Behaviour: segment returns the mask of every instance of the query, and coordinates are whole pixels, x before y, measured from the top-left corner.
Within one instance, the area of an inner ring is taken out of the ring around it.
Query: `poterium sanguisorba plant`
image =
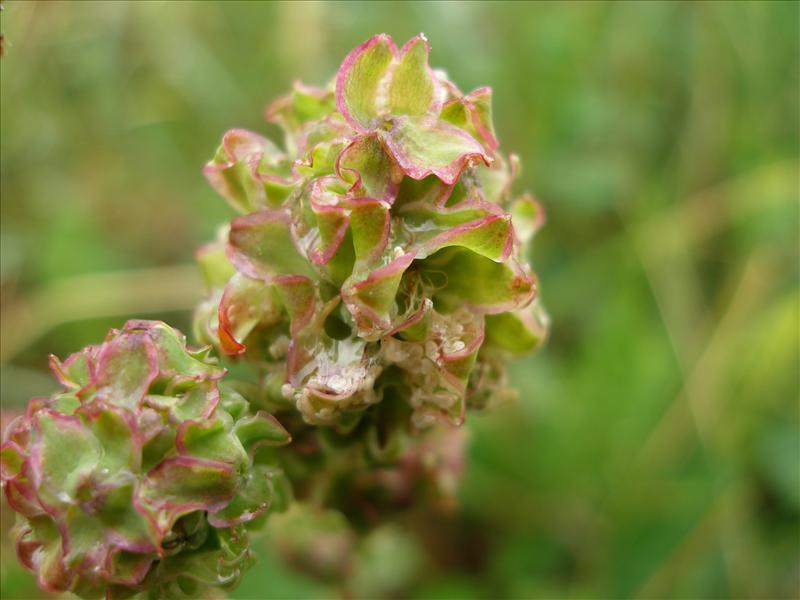
[[[3,479],[9,504],[21,514],[16,530],[20,560],[37,573],[42,588],[94,595],[195,596],[214,588],[234,585],[249,560],[248,533],[269,511],[271,538],[288,562],[327,580],[363,579],[369,549],[390,534],[380,529],[415,502],[439,509],[449,506],[463,460],[463,438],[458,429],[468,408],[482,408],[507,394],[503,360],[532,351],[546,335],[546,318],[538,303],[536,279],[526,260],[530,240],[544,220],[540,206],[528,195],[511,195],[518,160],[501,154],[492,123],[490,88],[464,93],[428,63],[429,45],[421,34],[399,49],[386,34],[373,37],[347,55],[335,79],[323,89],[296,83],[291,93],[268,106],[266,117],[285,131],[283,148],[254,132],[231,129],[204,171],[211,185],[240,213],[196,254],[210,293],[195,314],[195,335],[207,349],[189,352],[180,336],[163,323],[131,322],[102,344],[52,364],[64,390],[48,400],[32,400],[28,413],[10,426],[3,449]],[[235,366],[236,382],[223,383],[223,364]],[[391,593],[372,582],[369,593]]]

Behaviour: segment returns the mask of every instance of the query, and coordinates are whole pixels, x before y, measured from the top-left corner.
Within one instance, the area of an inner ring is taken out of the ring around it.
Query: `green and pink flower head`
[[[517,161],[500,153],[491,118],[491,89],[482,88],[466,94],[428,64],[429,44],[421,34],[400,48],[384,33],[370,39],[347,55],[332,85],[319,89],[296,83],[292,92],[269,106],[266,119],[283,127],[286,151],[256,133],[230,130],[205,172],[211,184],[243,215],[233,220],[218,243],[204,247],[198,255],[214,294],[198,315],[198,333],[226,354],[256,360],[309,423],[322,425],[353,421],[365,409],[380,402],[386,393],[403,396],[418,426],[439,418],[460,424],[468,403],[482,404],[502,383],[501,357],[532,350],[545,335],[546,321],[537,301],[536,279],[525,259],[527,243],[543,221],[540,206],[529,196],[510,196]]]
[[[233,586],[250,559],[246,526],[269,508],[281,473],[275,467],[253,463],[254,450],[261,444],[286,444],[290,437],[272,416],[264,412],[251,413],[247,401],[219,382],[226,372],[207,357],[207,351],[189,351],[182,336],[162,322],[129,321],[121,331],[113,330],[104,343],[84,349],[62,362],[51,356],[51,367],[63,390],[50,397],[31,400],[26,413],[10,423],[2,449],[2,480],[8,505],[19,514],[14,533],[20,562],[37,574],[41,588],[51,591],[72,591],[85,596],[125,597],[144,590],[166,597],[190,597],[206,586]]]

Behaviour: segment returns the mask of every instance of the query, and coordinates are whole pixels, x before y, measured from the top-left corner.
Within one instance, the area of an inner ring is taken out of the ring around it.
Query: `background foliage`
[[[459,513],[433,526],[445,565],[427,566],[412,538],[402,548],[376,541],[375,570],[414,583],[405,593],[417,598],[788,598],[800,595],[800,422],[798,418],[798,52],[798,3],[339,3],[93,2],[7,2],[1,23],[7,46],[2,61],[2,396],[4,417],[54,386],[46,371],[47,352],[64,356],[133,316],[162,318],[189,332],[189,311],[201,293],[191,254],[231,212],[199,173],[227,127],[240,126],[276,134],[261,118],[263,106],[296,79],[323,84],[349,49],[383,30],[401,41],[423,30],[433,44],[432,60],[466,90],[487,83],[495,89],[496,124],[504,149],[522,155],[524,186],[536,192],[549,214],[533,256],[553,323],[553,335],[543,352],[512,367],[520,401],[469,419],[471,442]],[[334,592],[276,563],[267,538],[258,562],[235,595],[240,598],[331,597]],[[32,578],[18,567],[4,532],[0,596],[21,599],[37,597]]]

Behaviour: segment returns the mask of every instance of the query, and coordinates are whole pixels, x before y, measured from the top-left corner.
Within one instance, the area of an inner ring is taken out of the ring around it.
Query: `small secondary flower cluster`
[[[253,463],[253,454],[258,445],[288,444],[290,436],[272,416],[262,411],[250,414],[250,405],[236,392],[218,383],[225,371],[207,358],[207,351],[187,351],[184,338],[162,322],[129,321],[121,331],[112,330],[104,343],[84,349],[62,362],[51,356],[51,367],[63,389],[49,398],[31,400],[26,413],[10,423],[2,449],[2,478],[8,503],[20,515],[15,530],[18,558],[37,575],[41,588],[51,591],[71,591],[86,596],[127,597],[131,592],[146,591],[169,598],[189,594],[199,586],[234,584],[249,561],[246,525],[267,509],[275,494],[275,480],[283,475],[273,466]]]

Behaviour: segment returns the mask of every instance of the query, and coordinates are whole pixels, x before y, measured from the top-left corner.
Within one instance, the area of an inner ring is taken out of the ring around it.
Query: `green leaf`
[[[430,47],[426,39],[421,35],[411,39],[400,51],[400,57],[393,67],[388,85],[388,106],[390,114],[407,115],[424,115],[429,113],[436,102],[437,84],[428,64]]]
[[[371,337],[379,334],[381,330],[388,328],[395,309],[395,298],[403,274],[413,260],[414,254],[403,254],[398,258],[386,265],[370,272],[365,279],[355,276],[346,282],[342,289],[342,297],[359,329],[362,337]]]
[[[234,266],[230,262],[225,252],[225,243],[210,243],[202,246],[195,251],[195,257],[198,264],[204,281],[208,290],[212,290],[223,287],[225,284],[236,271]]]
[[[275,417],[264,411],[260,411],[254,415],[240,419],[234,426],[233,430],[247,452],[251,454],[261,445],[278,446],[288,444],[291,440],[291,436]]]
[[[492,314],[518,309],[528,304],[536,293],[535,279],[529,269],[513,258],[506,263],[498,263],[469,250],[454,248],[445,248],[422,262],[421,270],[436,273],[447,272],[446,285],[434,292],[434,302],[438,309],[452,310],[465,304],[482,312]]]
[[[64,559],[66,568],[72,570],[83,563],[103,565],[110,550],[109,546],[105,540],[105,530],[102,524],[88,514],[80,506],[72,506],[67,508],[63,518],[66,525],[65,548],[69,549]]]
[[[266,112],[267,121],[280,125],[288,135],[295,135],[304,124],[320,120],[331,114],[335,108],[335,97],[333,92],[327,90],[306,85],[296,81],[290,94],[277,99],[269,106]]]
[[[134,441],[132,427],[135,427],[132,416],[124,414],[122,410],[116,409],[111,406],[105,406],[100,402],[95,402],[90,405],[85,406],[81,411],[88,429],[103,449],[102,456],[96,465],[100,472],[113,476],[122,471],[130,472],[139,468],[141,460],[139,445]]]
[[[403,217],[403,222],[408,231],[412,232],[417,243],[415,247],[417,258],[423,258],[447,246],[461,246],[495,261],[505,260],[511,250],[513,239],[511,216],[501,211],[494,205],[465,202],[453,208],[436,208],[430,205],[421,204],[405,205],[400,212]]]
[[[271,141],[255,133],[241,129],[234,129],[227,132],[223,137],[222,143],[214,157],[204,168],[204,173],[211,186],[226,199],[233,208],[242,213],[247,213],[280,203],[281,197],[285,197],[292,183],[280,175],[273,166],[283,159],[283,155]]]
[[[145,333],[128,333],[126,334],[117,334],[101,346],[98,352],[95,379],[94,383],[98,390],[105,390],[109,402],[130,409],[135,409],[148,390],[150,385],[158,375],[158,351],[150,337]]]
[[[369,40],[349,53],[342,63],[336,79],[336,100],[339,111],[357,129],[364,130],[369,127],[375,118],[379,116],[380,112],[377,102],[380,87],[393,60],[395,47],[389,36],[382,34],[373,37]]]
[[[167,376],[193,380],[208,379],[217,379],[223,376],[225,372],[223,368],[197,359],[187,350],[185,337],[173,328],[160,321],[129,321],[125,327],[125,331],[134,331],[141,327],[146,331],[155,344],[157,352],[160,376]]]
[[[232,465],[241,466],[247,464],[247,456],[244,448],[237,437],[230,429],[230,419],[226,413],[218,411],[216,419],[205,421],[185,421],[179,426],[175,444],[179,454],[194,457],[198,457]]]
[[[399,51],[389,35],[378,34],[351,52],[344,60],[337,75],[336,85],[337,107],[346,120],[358,130],[365,131],[378,125],[378,118],[388,114],[401,115],[422,115],[434,112],[437,104],[437,82],[428,65],[429,45],[422,35],[413,38]]]
[[[218,401],[218,394],[213,381],[198,383],[179,395],[168,396],[160,395],[148,395],[145,400],[146,405],[158,411],[168,413],[174,421],[178,423],[188,420],[206,419],[212,412]]]
[[[491,88],[484,87],[475,90],[466,95],[448,102],[443,106],[440,117],[458,127],[465,130],[493,152],[499,145],[495,135],[492,117],[492,108],[491,103],[492,93]]]
[[[236,492],[237,480],[233,466],[205,459],[186,456],[174,456],[164,460],[143,479],[138,490],[136,501],[157,512],[154,526],[162,534],[170,530],[175,521],[181,516],[197,510],[218,511],[230,502]]]
[[[389,206],[385,202],[368,198],[351,201],[350,207],[350,229],[352,233],[353,243],[356,261],[362,265],[368,265],[378,260],[383,253],[388,242],[391,227],[390,222]]]
[[[37,413],[34,423],[36,434],[32,444],[33,478],[39,494],[43,501],[52,506],[63,506],[73,502],[78,488],[85,479],[89,477],[101,458],[103,451],[97,441],[76,417],[66,416],[47,410]]]
[[[515,232],[521,243],[525,244],[529,242],[537,231],[543,226],[545,219],[544,211],[539,203],[530,194],[526,194],[514,200],[510,207],[510,211],[512,215]]]
[[[3,480],[16,478],[21,472],[22,467],[26,459],[24,452],[20,446],[13,442],[9,441],[4,443],[0,447],[0,470]]]
[[[316,287],[309,278],[298,276],[278,277],[274,283],[275,288],[288,314],[291,325],[291,331],[295,332],[305,326],[313,316],[317,301]]]
[[[273,497],[272,477],[270,468],[260,465],[255,465],[245,473],[237,493],[231,503],[221,510],[208,515],[209,523],[215,527],[227,527],[251,521],[269,508]]]
[[[488,155],[480,143],[463,130],[433,116],[411,117],[392,117],[387,130],[379,129],[379,134],[388,150],[405,174],[414,179],[422,179],[427,176],[433,174],[449,185],[454,183],[467,166],[482,161],[489,165],[493,159]]]
[[[486,315],[486,337],[487,345],[496,347],[517,355],[523,355],[532,351],[541,344],[546,335],[548,325],[546,315],[538,302],[534,301],[528,306],[518,311],[491,315]]]
[[[352,196],[368,197],[386,201],[392,202],[397,194],[398,186],[404,174],[399,167],[386,152],[377,134],[369,133],[357,137],[339,154],[336,164],[336,174],[351,185],[349,192]]]
[[[103,491],[104,497],[96,515],[97,519],[108,531],[108,538],[116,548],[122,548],[138,552],[153,552],[156,548],[156,542],[145,518],[133,505],[134,483],[128,483]]]
[[[306,258],[300,254],[293,238],[291,220],[287,212],[276,210],[266,210],[232,220],[229,237],[230,259],[239,271],[252,278],[268,280],[278,275],[297,275],[314,276],[314,272]]]
[[[94,347],[88,347],[69,356],[66,360],[62,362],[54,355],[50,355],[49,359],[49,363],[51,370],[62,385],[69,389],[78,390],[88,385],[91,380],[91,372],[90,368]]]
[[[281,314],[271,286],[262,280],[253,279],[237,272],[226,285],[219,303],[219,324],[218,333],[221,350],[228,355],[240,355],[247,349],[243,343],[246,338],[257,326],[275,324],[280,318]]]

